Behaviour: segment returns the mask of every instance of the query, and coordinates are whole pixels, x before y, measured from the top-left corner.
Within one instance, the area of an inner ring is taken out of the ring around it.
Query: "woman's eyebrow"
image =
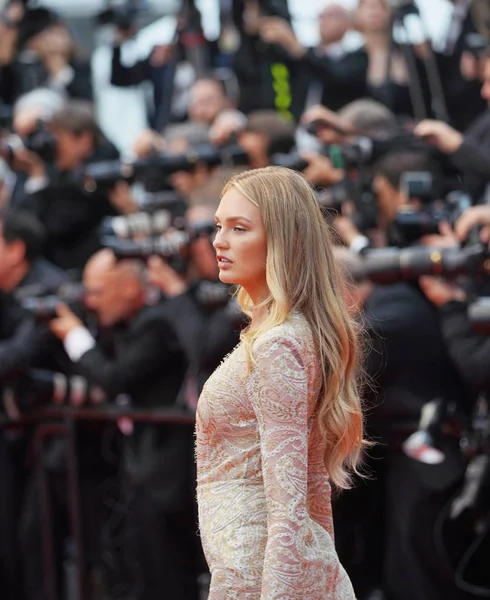
[[[227,217],[226,219],[223,220],[226,222],[245,221],[251,224],[252,224],[252,221],[244,216],[235,216],[231,217]],[[215,220],[218,221],[220,220],[218,216],[216,215],[214,216]]]

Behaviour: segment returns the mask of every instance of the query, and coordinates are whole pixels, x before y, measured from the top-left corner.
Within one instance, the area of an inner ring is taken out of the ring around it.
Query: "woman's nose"
[[[213,241],[213,245],[215,249],[223,248],[227,246],[228,244],[224,235],[222,231],[217,231],[215,237]]]

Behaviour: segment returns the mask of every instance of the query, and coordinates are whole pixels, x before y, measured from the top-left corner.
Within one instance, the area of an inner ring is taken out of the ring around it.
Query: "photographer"
[[[63,98],[58,92],[45,88],[38,88],[18,98],[12,109],[12,116],[11,131],[5,130],[0,141],[2,145],[2,154],[10,169],[7,194],[7,201],[10,206],[17,206],[24,197],[26,192],[25,185],[29,177],[28,173],[39,163],[39,152],[43,153],[43,149],[49,146],[48,136],[44,136],[44,131],[41,123],[49,122],[55,112],[63,106],[64,102]]]
[[[303,47],[298,41],[290,25],[283,20],[276,19],[264,20],[259,34],[268,43],[280,45],[294,60],[299,68],[307,71],[322,82],[326,88],[340,91],[335,106],[330,98],[328,107],[339,107],[339,100],[347,101],[366,96],[372,97],[389,107],[397,116],[410,117],[414,114],[410,92],[410,73],[409,66],[400,47],[392,39],[392,10],[387,0],[360,0],[356,9],[354,17],[355,27],[362,33],[364,40],[363,48],[346,54],[342,61],[336,61],[324,56],[316,56],[314,51]],[[430,112],[430,102],[427,82],[422,62],[416,52],[414,56],[416,71],[421,84],[421,89],[426,111]],[[332,90],[331,97],[336,94]]]
[[[19,210],[14,210],[3,214],[0,223],[0,390],[2,394],[2,413],[5,409],[9,416],[14,418],[24,409],[30,408],[23,395],[18,394],[18,384],[22,382],[28,368],[33,367],[68,372],[70,367],[68,358],[60,344],[45,326],[26,314],[20,303],[20,298],[30,293],[54,291],[66,280],[64,273],[41,258],[44,235],[43,228],[30,213]],[[2,491],[0,495],[0,565],[2,596],[9,600],[20,598],[20,579],[18,569],[18,525],[22,500],[22,492],[27,472],[26,465],[26,437],[20,432],[9,433],[2,430],[0,434],[0,472],[2,476]],[[7,388],[15,390],[15,401],[5,401]]]
[[[232,68],[238,80],[240,91],[239,109],[247,114],[253,111],[275,109],[287,120],[297,121],[304,109],[309,82],[306,73],[297,67],[296,61],[278,45],[270,43],[261,37],[260,31],[263,19],[274,18],[283,20],[287,23],[291,22],[287,0],[233,0],[233,18],[240,36],[240,45],[234,56]]]
[[[85,266],[83,278],[86,307],[96,315],[99,327],[112,337],[112,351],[100,345],[79,319],[65,306],[60,307],[57,318],[51,322],[50,328],[63,342],[77,373],[102,389],[111,402],[122,396],[129,396],[133,407],[148,409],[173,406],[182,387],[186,363],[164,305],[145,305],[147,291],[143,261],[117,260],[111,250],[105,249],[95,254]],[[127,544],[134,561],[126,567],[139,600],[151,600],[167,596],[176,600],[197,598],[198,541],[195,532],[195,510],[193,490],[193,429],[178,425],[135,424],[125,438],[124,467],[129,505],[125,517],[128,528]],[[138,586],[142,576],[144,585]]]
[[[464,386],[447,353],[435,310],[416,286],[405,282],[388,285],[374,285],[367,278],[362,258],[340,248],[336,255],[351,276],[352,284],[348,301],[366,329],[368,337],[365,367],[369,383],[366,400],[369,407],[367,426],[371,437],[379,442],[366,459],[370,478],[367,485],[356,486],[338,499],[334,511],[336,522],[336,540],[346,568],[355,575],[359,598],[371,587],[381,588],[388,598],[403,600],[465,600],[470,597],[458,589],[451,571],[441,558],[436,539],[436,527],[442,511],[452,497],[463,475],[463,466],[459,458],[459,439],[453,432],[443,432],[438,439],[447,455],[443,464],[424,464],[411,458],[403,451],[402,444],[416,429],[423,407],[436,398],[455,403],[462,414],[470,414],[473,399]],[[451,557],[462,552],[460,536],[456,533],[447,540]]]
[[[484,112],[486,107],[485,99],[480,96],[480,90],[477,53],[479,49],[472,47],[471,42],[480,28],[475,9],[480,0],[449,0],[454,5],[448,29],[448,34],[443,46],[440,51],[436,53],[436,57],[451,125],[456,129],[462,131],[466,130],[480,114]]]
[[[65,273],[41,258],[45,236],[42,225],[30,214],[25,210],[15,209],[5,213],[1,219],[0,246],[0,289],[3,293],[0,297],[2,307],[1,314],[1,335],[4,342],[0,367],[0,377],[4,379],[17,374],[29,366],[40,366],[44,363],[51,365],[57,354],[55,341],[44,326],[37,327],[34,320],[27,318],[17,299],[32,289],[46,293],[55,291],[66,279]]]
[[[102,135],[96,123],[91,103],[79,100],[68,102],[54,114],[49,124],[49,133],[53,136],[54,164],[48,164],[39,157],[29,165],[25,196],[20,205],[32,211],[40,220],[46,228],[47,238],[46,257],[54,263],[64,269],[81,270],[90,256],[100,247],[98,236],[98,228],[103,218],[117,214],[109,196],[98,191],[91,194],[84,191],[80,183],[73,181],[74,173],[88,163],[117,158],[117,151]]]
[[[62,93],[65,97],[91,99],[92,95],[90,63],[80,57],[70,33],[57,14],[45,8],[25,8],[25,4],[15,1],[8,4],[4,13],[3,26],[10,42],[10,50],[5,49],[5,56],[0,81],[0,95],[7,104],[13,104],[18,97],[38,87],[48,87]]]
[[[490,373],[488,368],[490,352],[490,338],[486,335],[475,333],[468,315],[468,300],[466,291],[461,287],[453,282],[438,278],[426,276],[419,279],[420,286],[426,296],[439,310],[443,335],[451,358],[463,377],[467,385],[476,391],[490,391]],[[484,226],[479,236],[487,245],[490,239],[490,206],[479,206],[468,209],[461,217],[456,224],[455,229],[456,234],[461,241],[465,241],[470,231],[476,226]]]
[[[195,75],[191,65],[179,61],[177,65],[173,65],[177,57],[178,49],[175,44],[162,44],[154,46],[149,56],[130,66],[124,65],[121,60],[121,46],[129,37],[131,32],[120,31],[116,36],[113,48],[111,72],[111,84],[117,87],[132,87],[148,81],[153,85],[153,107],[148,116],[148,124],[153,130],[160,131],[169,123],[181,121],[185,118],[187,106],[188,86],[194,79]],[[172,89],[171,94],[172,98],[168,118],[163,112],[165,94],[169,94],[168,89]],[[188,84],[182,86],[181,80]],[[176,69],[175,75],[172,66]]]
[[[490,156],[490,109],[486,111],[478,117],[463,134],[450,126],[440,121],[424,120],[417,125],[414,131],[415,135],[425,139],[449,157],[452,164],[463,176],[467,191],[477,202],[487,202],[487,187],[490,180],[490,170],[489,166]],[[480,55],[479,64],[482,84],[481,89],[481,96],[490,104],[490,51],[486,50]]]
[[[243,317],[234,300],[230,299],[228,287],[219,282],[216,256],[208,234],[200,236],[191,243],[189,264],[185,275],[180,275],[161,259],[152,256],[148,265],[148,275],[150,282],[160,288],[167,299],[166,309],[175,325],[181,345],[186,352],[189,361],[195,402],[204,383],[219,364],[224,356],[230,352],[239,341],[239,331],[243,324]],[[187,211],[187,219],[190,227],[199,227],[200,223],[214,222],[215,207],[195,206]]]
[[[450,246],[455,245],[456,241],[447,224],[443,223],[436,237],[422,235],[418,240],[405,240],[399,228],[395,223],[400,210],[406,208],[411,208],[415,210],[424,208],[424,203],[420,198],[407,196],[407,189],[402,184],[404,174],[412,172],[419,173],[430,173],[434,180],[441,174],[438,163],[431,159],[426,152],[413,150],[403,151],[398,150],[387,154],[378,160],[372,167],[372,189],[375,195],[377,211],[377,245],[386,246],[415,241],[420,244],[434,243],[437,241],[439,246]],[[351,217],[343,214],[334,219],[333,226],[344,244],[354,251],[363,252],[372,245],[371,239],[359,231]]]

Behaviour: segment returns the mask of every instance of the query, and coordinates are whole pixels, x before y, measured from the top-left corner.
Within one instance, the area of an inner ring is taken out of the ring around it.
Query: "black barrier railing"
[[[70,527],[70,534],[74,543],[76,571],[75,582],[76,600],[84,600],[85,587],[84,575],[85,569],[82,535],[83,526],[81,515],[78,470],[78,456],[74,432],[75,422],[79,420],[94,421],[118,421],[124,418],[140,423],[167,424],[190,426],[196,422],[193,414],[174,409],[157,409],[137,410],[105,405],[98,407],[66,407],[48,406],[41,410],[32,411],[21,415],[17,418],[0,417],[0,429],[18,428],[29,425],[36,425],[33,440],[33,447],[36,459],[35,465],[39,494],[41,524],[40,522],[44,575],[44,589],[47,600],[58,600],[56,577],[56,566],[53,537],[53,519],[49,494],[49,485],[47,473],[42,459],[44,444],[49,437],[65,437],[67,441],[66,463],[67,469],[67,499]]]
[[[18,428],[23,426],[36,425],[34,436],[34,447],[36,459],[36,474],[39,487],[43,560],[45,574],[44,585],[47,600],[58,600],[56,580],[56,567],[54,555],[52,519],[48,478],[42,459],[43,448],[46,440],[52,437],[65,437],[67,441],[66,465],[67,469],[67,500],[69,509],[70,533],[74,542],[76,570],[76,600],[84,600],[85,585],[84,576],[85,571],[82,532],[83,527],[81,515],[78,470],[78,456],[74,432],[74,424],[78,420],[116,422],[126,417],[134,422],[153,424],[169,424],[187,426],[193,426],[195,422],[195,415],[176,409],[134,409],[104,404],[99,406],[84,406],[80,407],[62,406],[50,406],[22,414],[17,418],[0,417],[0,429]],[[418,429],[418,422],[391,423],[387,429],[397,433],[404,439]]]

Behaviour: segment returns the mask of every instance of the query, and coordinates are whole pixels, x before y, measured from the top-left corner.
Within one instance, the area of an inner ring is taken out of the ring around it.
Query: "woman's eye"
[[[241,232],[245,232],[246,230],[244,228],[238,227],[234,227],[234,231]]]
[[[215,226],[215,230],[218,231],[221,229],[221,226],[217,224]]]

